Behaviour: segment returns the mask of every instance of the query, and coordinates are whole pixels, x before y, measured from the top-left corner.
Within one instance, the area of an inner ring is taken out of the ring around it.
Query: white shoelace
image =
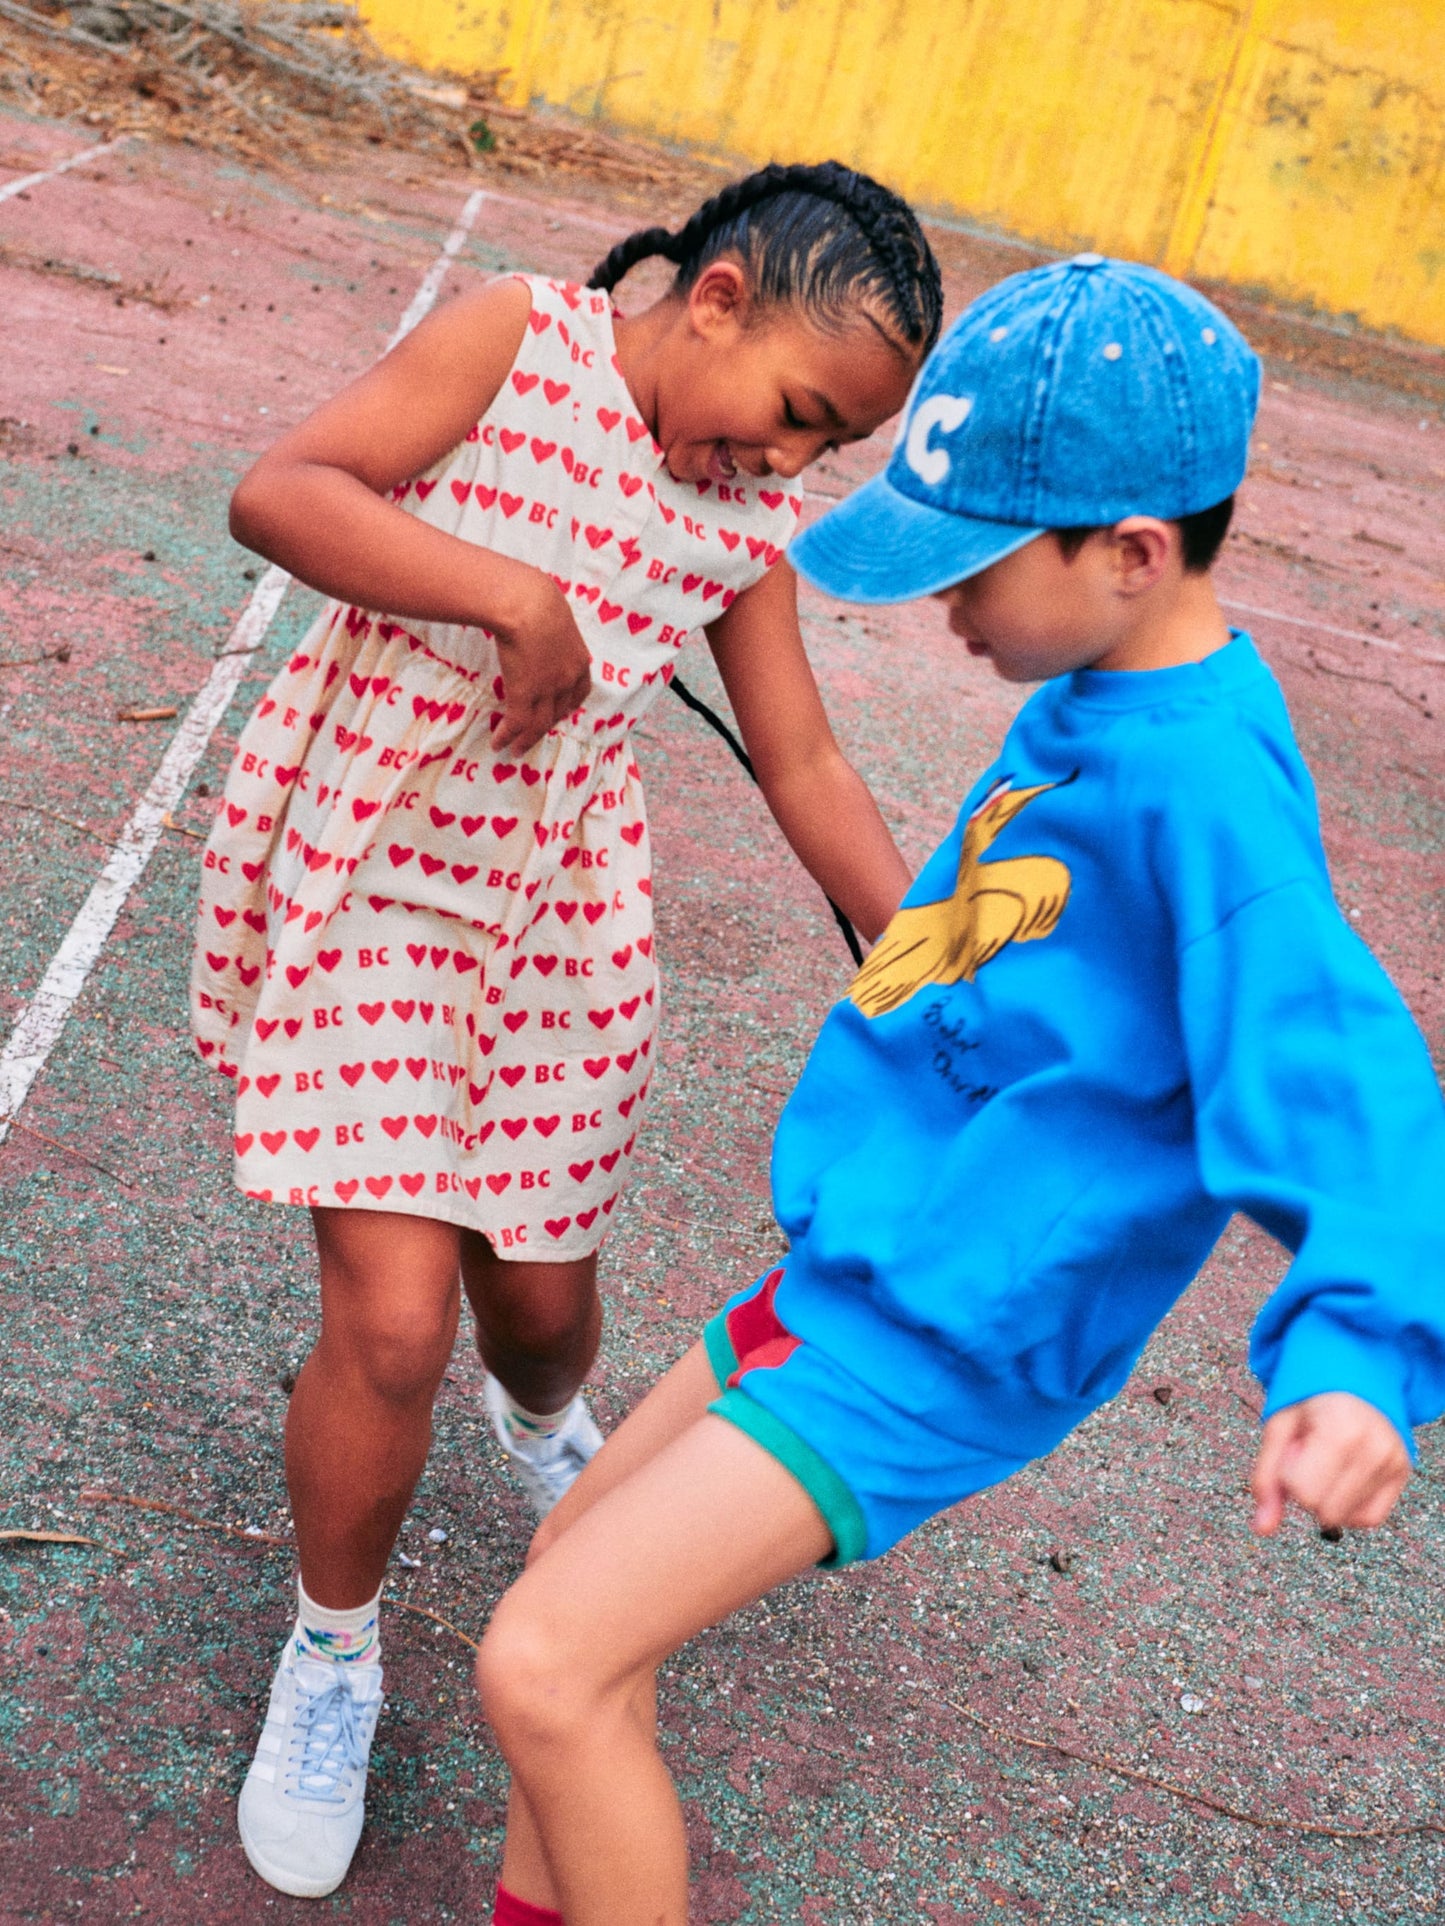
[[[298,1738],[286,1775],[297,1796],[313,1801],[342,1804],[347,1796],[341,1781],[364,1764],[367,1756],[366,1709],[354,1699],[343,1680],[338,1678],[322,1691],[310,1694],[299,1680],[299,1689],[306,1699],[296,1707]]]

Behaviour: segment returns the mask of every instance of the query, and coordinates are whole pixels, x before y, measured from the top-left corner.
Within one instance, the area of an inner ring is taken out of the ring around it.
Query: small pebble
[[[1171,1385],[1165,1383],[1155,1386],[1151,1395],[1161,1407],[1168,1407],[1172,1401],[1174,1393]]]
[[[411,1570],[420,1569],[420,1561],[413,1559],[403,1551],[398,1551],[396,1555],[398,1563],[405,1569]]]
[[[278,1382],[281,1389],[288,1396],[294,1391],[296,1380],[295,1374],[290,1371],[285,1371],[279,1377]]]
[[[447,1542],[448,1535],[446,1531],[439,1527],[432,1527],[428,1533],[428,1538],[431,1543],[438,1545]]]
[[[1340,1543],[1343,1537],[1343,1530],[1338,1527],[1322,1527],[1319,1534],[1322,1540],[1331,1543]]]
[[[98,424],[92,424],[88,431],[91,436],[98,436],[100,432]]]
[[[148,549],[142,554],[142,559],[147,562],[154,562],[157,558],[156,552],[152,549]]]
[[[209,797],[211,793],[209,783],[202,781],[195,786],[195,795],[200,798],[205,798]]]
[[[75,442],[70,442],[67,446],[67,452],[72,456],[78,456],[79,452],[79,444]]]
[[[1205,1702],[1203,1698],[1193,1692],[1185,1692],[1181,1697],[1179,1703],[1181,1708],[1185,1713],[1193,1715],[1202,1713],[1205,1708]]]
[[[1048,1554],[1048,1563],[1055,1572],[1066,1576],[1071,1572],[1074,1561],[1074,1556],[1072,1552],[1065,1549],[1055,1549]]]
[[[1251,1691],[1258,1691],[1263,1689],[1264,1682],[1262,1678],[1252,1675],[1244,1675],[1243,1682],[1246,1688]]]
[[[61,663],[69,663],[72,653],[70,644],[63,644],[54,651],[53,659]]]

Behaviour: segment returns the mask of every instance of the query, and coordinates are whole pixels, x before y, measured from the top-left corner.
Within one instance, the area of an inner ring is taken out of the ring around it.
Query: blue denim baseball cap
[[[1260,384],[1259,360],[1232,322],[1195,290],[1150,267],[1085,253],[1064,262],[1009,277],[972,303],[941,341],[918,375],[888,468],[795,537],[787,552],[801,575],[841,600],[882,603],[929,595],[982,570],[1048,529],[1112,524],[1134,513],[1175,520],[1213,506],[1232,494],[1243,479]]]

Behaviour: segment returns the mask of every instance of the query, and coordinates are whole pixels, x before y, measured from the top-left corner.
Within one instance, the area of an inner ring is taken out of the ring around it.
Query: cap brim
[[[962,516],[920,503],[892,488],[885,475],[878,475],[794,537],[786,552],[795,569],[817,588],[838,599],[877,604],[909,600],[933,594],[975,574],[1036,538],[1043,529]]]

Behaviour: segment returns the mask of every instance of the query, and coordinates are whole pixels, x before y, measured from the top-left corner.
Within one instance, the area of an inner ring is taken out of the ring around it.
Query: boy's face
[[[1132,598],[1121,598],[1112,530],[1089,536],[1070,559],[1052,534],[1045,533],[983,571],[940,592],[951,629],[964,640],[971,654],[987,657],[1003,679],[1020,682],[1040,681],[1087,666],[1102,666],[1127,629]]]

